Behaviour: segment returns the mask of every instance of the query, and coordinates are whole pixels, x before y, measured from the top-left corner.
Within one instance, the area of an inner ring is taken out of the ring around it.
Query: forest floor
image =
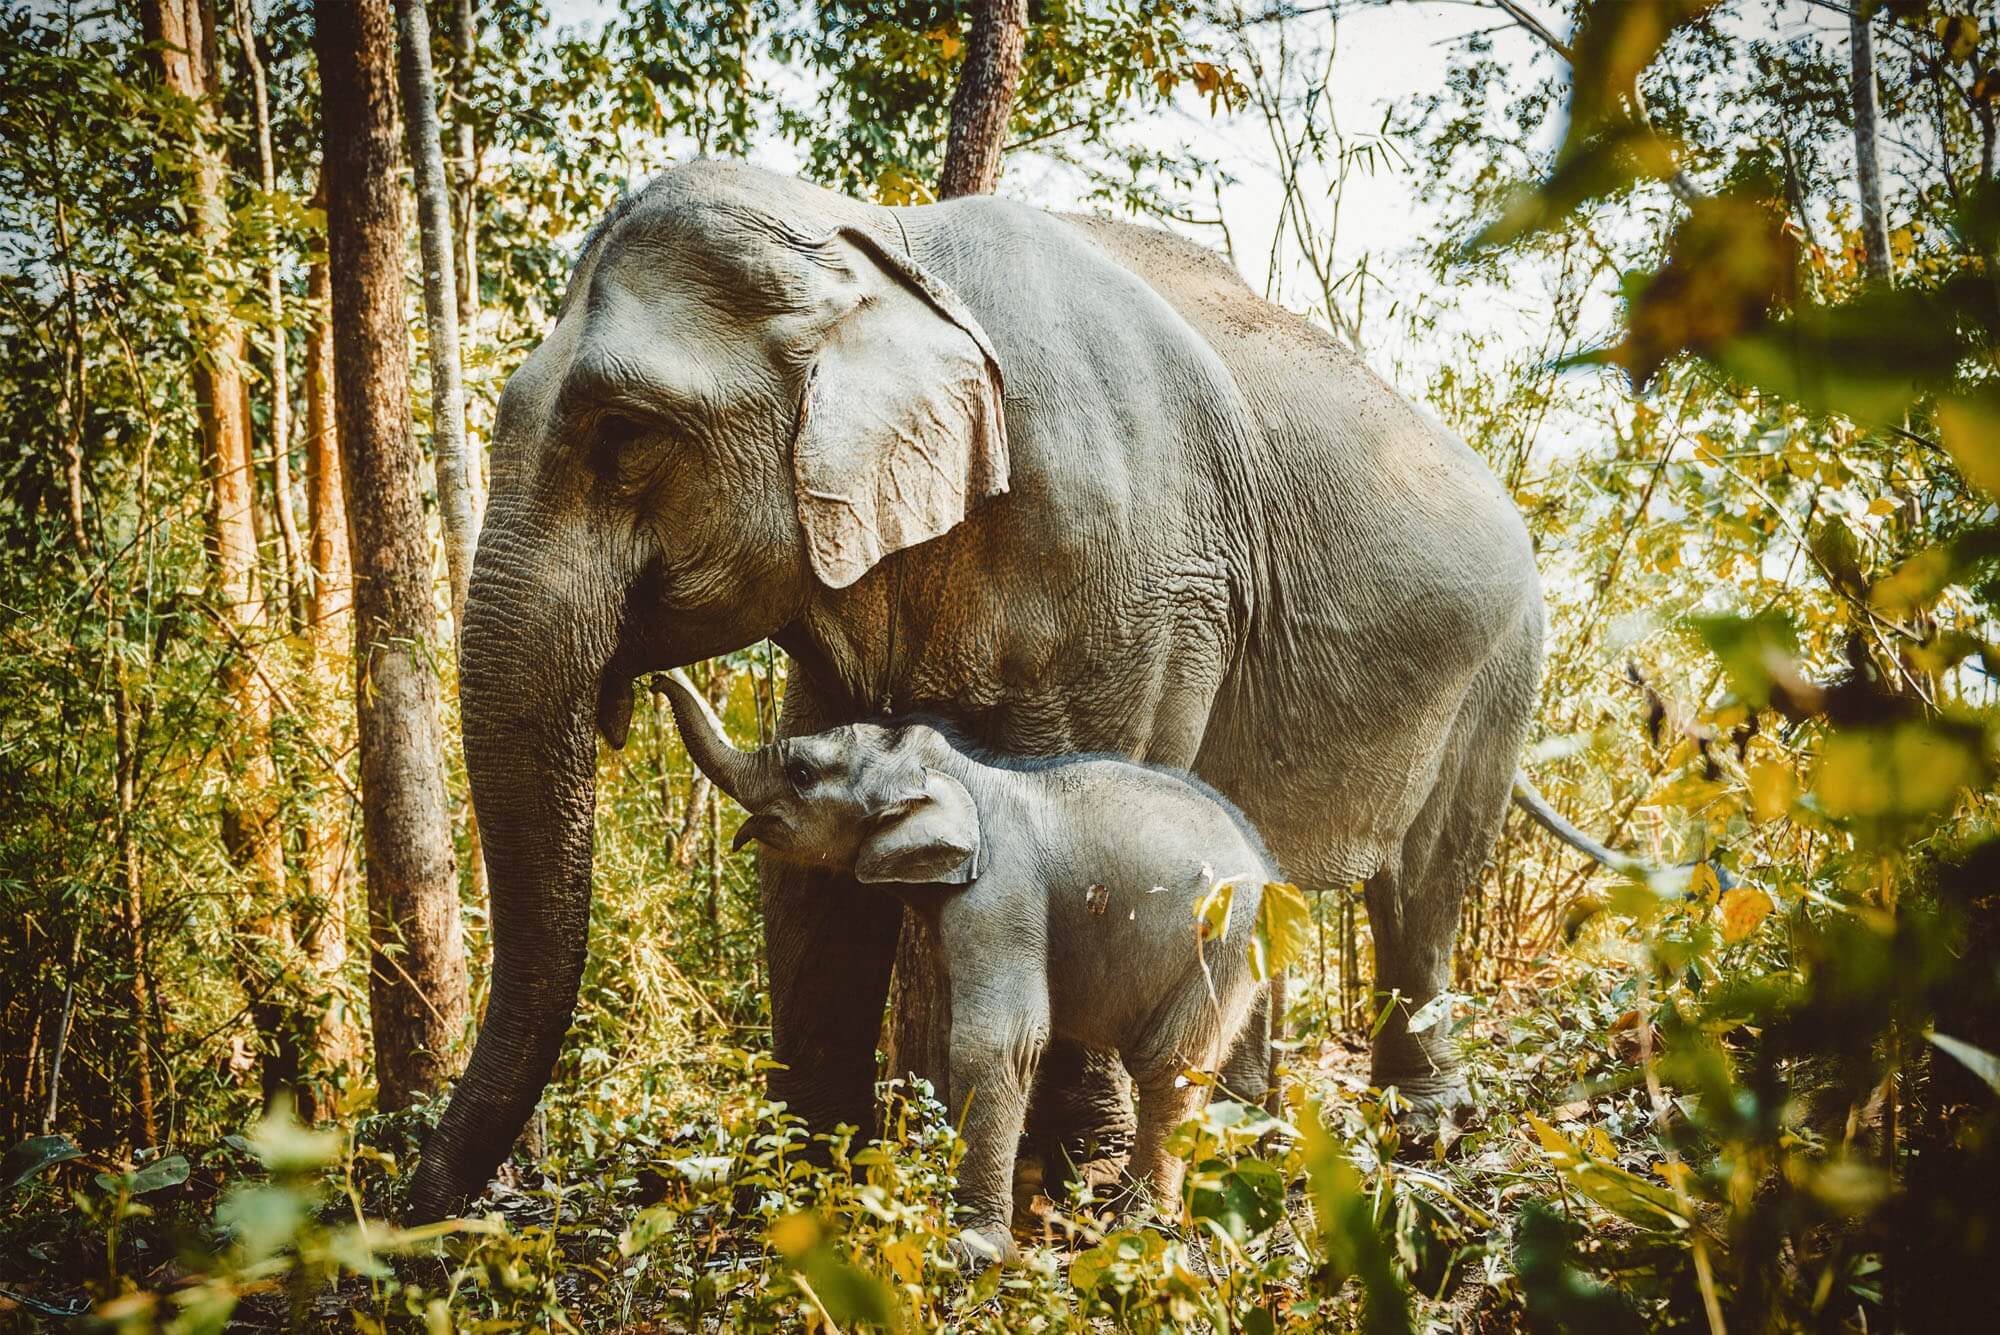
[[[759,1062],[732,1060],[736,1079],[686,1093],[675,1110],[586,1108],[578,1095],[552,1092],[551,1172],[516,1163],[456,1236],[357,1231],[356,1219],[394,1215],[392,1163],[414,1149],[424,1115],[368,1119],[336,1148],[303,1129],[270,1127],[187,1152],[192,1171],[168,1189],[120,1195],[115,1164],[68,1163],[13,1192],[0,1219],[0,1318],[90,1310],[129,1330],[230,1300],[232,1329],[452,1327],[664,1330],[870,1324],[871,1313],[966,1329],[1227,1324],[1254,1312],[1248,1328],[1337,1325],[1359,1318],[1361,1279],[1329,1285],[1311,1247],[1322,1203],[1308,1135],[1294,1134],[1309,1113],[1336,1134],[1370,1193],[1373,1221],[1407,1279],[1420,1319],[1463,1329],[1508,1329],[1520,1319],[1513,1221],[1527,1202],[1570,1197],[1601,1227],[1600,1247],[1675,1229],[1669,1175],[1651,1127],[1673,1107],[1648,1093],[1631,980],[1565,958],[1458,1001],[1451,1024],[1468,1066],[1476,1106],[1434,1140],[1411,1142],[1396,1127],[1394,1098],[1369,1087],[1366,1034],[1327,1031],[1296,1009],[1283,1124],[1220,1102],[1184,1135],[1192,1228],[1111,1229],[1073,1202],[1037,1202],[1046,1235],[1021,1269],[961,1283],[944,1269],[945,1195],[954,1142],[931,1106],[892,1099],[885,1145],[836,1155],[832,1171],[806,1162],[802,1134],[758,1096]]]

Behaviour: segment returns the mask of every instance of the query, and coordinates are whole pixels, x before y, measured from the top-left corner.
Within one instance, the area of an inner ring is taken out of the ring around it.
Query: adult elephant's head
[[[492,493],[477,555],[462,639],[462,711],[467,767],[490,874],[495,976],[477,1047],[413,1179],[408,1210],[418,1220],[449,1214],[482,1189],[540,1098],[571,1020],[584,963],[591,882],[597,731],[616,748],[629,725],[633,678],[741,647],[794,626],[824,592],[854,583],[885,555],[944,533],[981,499],[1007,489],[1000,371],[984,332],[958,299],[911,258],[895,215],[745,168],[701,163],[669,174],[617,210],[586,246],[552,331],[505,388],[494,428]]]

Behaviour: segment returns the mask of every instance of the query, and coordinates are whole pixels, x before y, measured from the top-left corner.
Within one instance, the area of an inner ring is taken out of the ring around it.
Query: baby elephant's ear
[[[887,821],[859,846],[855,868],[856,879],[864,883],[922,884],[927,883],[965,884],[973,880],[983,867],[977,810],[966,788],[955,779],[935,769],[925,769],[922,794],[913,795],[903,813]]]

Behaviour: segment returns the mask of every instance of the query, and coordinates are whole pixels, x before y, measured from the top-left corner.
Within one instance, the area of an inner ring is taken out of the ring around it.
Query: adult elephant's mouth
[[[634,708],[633,684],[637,675],[614,660],[606,668],[600,678],[596,710],[596,726],[601,737],[613,750],[621,750],[626,743]]]

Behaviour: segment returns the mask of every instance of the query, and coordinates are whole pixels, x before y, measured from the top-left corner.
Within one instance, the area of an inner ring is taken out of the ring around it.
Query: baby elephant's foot
[[[996,1262],[1006,1265],[1018,1263],[1020,1256],[1011,1233],[1004,1225],[986,1228],[966,1228],[948,1243],[949,1255],[962,1273],[969,1277],[980,1273]]]

